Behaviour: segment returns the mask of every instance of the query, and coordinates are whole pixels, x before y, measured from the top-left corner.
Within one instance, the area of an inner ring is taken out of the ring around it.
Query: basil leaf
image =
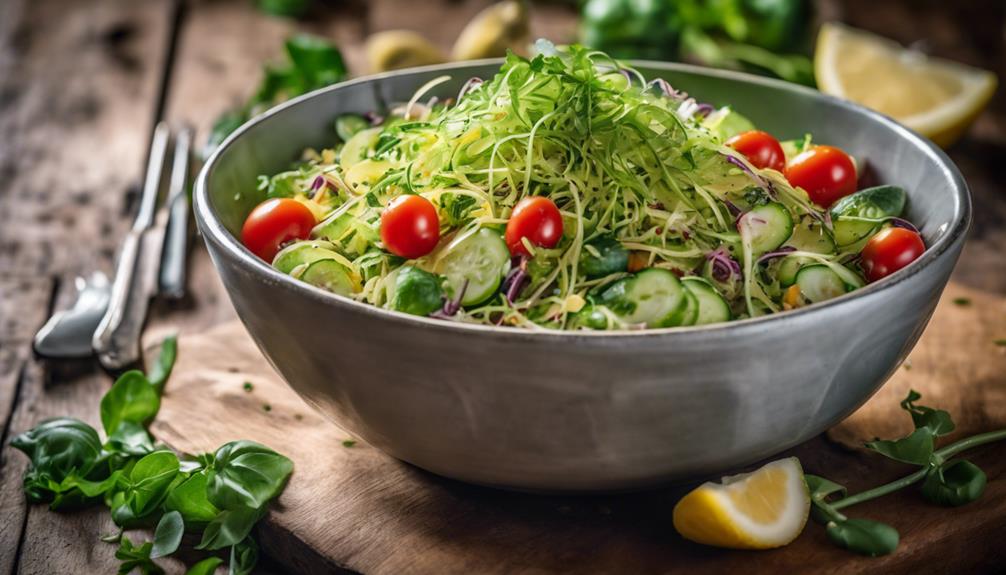
[[[150,556],[153,546],[152,542],[146,542],[139,546],[134,546],[127,536],[123,536],[120,541],[120,545],[115,554],[116,558],[122,561],[118,570],[119,575],[127,575],[135,569],[138,569],[142,575],[159,575],[165,573],[157,564],[152,561]]]
[[[123,472],[120,470],[116,470],[107,478],[101,481],[89,481],[81,478],[71,477],[67,478],[74,480],[73,484],[87,497],[97,497],[117,487],[123,480],[122,476]]]
[[[37,503],[53,501],[63,489],[59,485],[70,476],[88,477],[102,456],[101,442],[97,432],[87,424],[74,418],[57,418],[44,421],[34,428],[13,438],[9,444],[29,456],[30,464],[23,478],[23,487],[30,502]],[[67,486],[67,491],[74,486]]]
[[[107,435],[113,436],[117,430],[119,424],[125,421],[132,422],[142,426],[147,424],[158,412],[160,404],[160,398],[154,387],[142,372],[134,370],[121,375],[101,400],[100,408],[102,424]]]
[[[185,572],[185,575],[213,575],[219,565],[223,563],[222,559],[218,557],[210,557],[200,561],[194,565]]]
[[[864,189],[840,199],[831,209],[832,218],[852,217],[878,220],[883,218],[900,216],[903,211],[907,199],[907,195],[904,189],[898,186],[888,185],[883,185]]]
[[[347,76],[347,70],[340,52],[334,45],[325,40],[318,37],[306,34],[298,34],[287,40],[285,45],[287,53],[292,64],[293,76],[288,86],[293,95],[300,94],[341,81]]]
[[[165,509],[180,512],[186,524],[205,524],[213,520],[219,513],[219,509],[207,500],[207,476],[201,472],[190,476],[168,494],[164,504]]]
[[[282,490],[293,468],[292,461],[263,445],[250,441],[243,440],[226,444],[217,450],[212,466],[208,469],[208,500],[221,509],[233,509],[241,507],[262,508]]]
[[[928,464],[933,453],[934,447],[934,437],[932,431],[928,428],[918,428],[909,436],[896,440],[878,440],[867,443],[866,447],[890,458],[901,462],[922,465]]]
[[[838,546],[859,554],[874,557],[889,554],[897,548],[899,541],[899,534],[894,528],[886,524],[866,519],[858,519],[855,518],[840,522],[831,522],[827,525],[826,534],[831,541]]]
[[[106,449],[115,453],[127,456],[143,456],[152,452],[154,447],[152,438],[143,426],[133,421],[121,421],[114,432],[110,435],[106,444]]]
[[[929,501],[940,505],[953,507],[963,505],[979,499],[984,492],[987,482],[987,476],[979,467],[966,460],[958,460],[930,471],[927,475],[921,487],[921,493]]]
[[[161,348],[157,362],[151,367],[148,377],[150,384],[154,386],[159,395],[163,390],[164,385],[171,373],[172,369],[177,357],[177,340],[176,336],[172,335],[167,337],[162,341]]]
[[[216,518],[207,525],[200,543],[196,549],[216,550],[235,545],[247,537],[255,525],[265,514],[265,508],[255,509],[240,507],[235,509],[221,511]]]
[[[180,513],[176,511],[170,511],[162,516],[157,525],[154,534],[152,548],[150,555],[151,559],[170,555],[178,549],[184,532],[184,522]]]
[[[258,545],[252,537],[248,536],[238,544],[231,547],[229,566],[229,575],[250,575],[258,561],[259,551]]]
[[[146,456],[139,460],[133,468],[130,474],[130,484],[126,497],[130,509],[136,517],[142,517],[151,511],[166,497],[169,487],[179,473],[179,462],[177,456],[169,451],[157,451]]]
[[[901,403],[902,409],[908,411],[912,418],[916,428],[927,428],[937,437],[949,434],[955,429],[955,425],[948,411],[922,406],[918,406],[913,403],[920,399],[921,395],[914,390],[910,390],[908,395]]]

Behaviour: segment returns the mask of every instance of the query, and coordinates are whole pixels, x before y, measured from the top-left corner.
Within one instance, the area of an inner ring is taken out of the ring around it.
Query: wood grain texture
[[[234,323],[180,341],[179,360],[153,431],[162,440],[183,451],[200,452],[241,436],[265,443],[293,458],[296,468],[293,478],[261,529],[262,547],[294,572],[325,573],[336,567],[366,573],[568,573],[719,573],[757,568],[762,573],[798,570],[810,564],[823,573],[909,573],[923,565],[931,572],[979,573],[1006,560],[995,542],[1006,534],[1006,445],[991,446],[968,455],[989,474],[990,484],[982,503],[954,513],[927,505],[911,492],[901,493],[850,512],[896,525],[904,538],[897,554],[874,561],[853,556],[826,544],[822,528],[812,524],[794,544],[782,550],[756,554],[707,549],[684,541],[674,533],[670,518],[673,505],[689,485],[630,495],[583,497],[544,497],[478,488],[442,479],[384,456],[363,443],[343,446],[350,436],[309,409],[271,370],[239,324]],[[912,366],[833,433],[855,438],[901,432],[908,418],[897,407],[906,385],[916,385],[937,405],[953,410],[962,431],[970,433],[1006,426],[1006,409],[1001,368],[1006,356],[991,342],[1005,328],[1006,298],[951,285],[933,321],[913,355]],[[789,452],[800,457],[808,471],[828,476],[859,490],[910,472],[906,467],[817,438]],[[973,307],[953,304],[958,297],[972,297]],[[986,320],[974,321],[977,309],[989,311]]]

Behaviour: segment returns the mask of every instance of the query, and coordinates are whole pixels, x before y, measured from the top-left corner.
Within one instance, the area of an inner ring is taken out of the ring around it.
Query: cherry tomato
[[[429,200],[417,195],[403,195],[392,200],[387,206],[381,216],[381,224],[380,228],[381,238],[387,250],[396,255],[409,259],[415,259],[430,253],[436,246],[440,238],[439,221],[436,208]]]
[[[727,140],[726,145],[736,150],[745,156],[751,164],[760,169],[767,168],[782,172],[785,168],[785,154],[780,144],[772,135],[762,131],[753,130],[738,134]]]
[[[563,224],[561,215],[556,205],[550,199],[540,196],[526,197],[518,203],[512,212],[505,231],[505,241],[512,255],[522,254],[531,256],[521,239],[526,237],[534,245],[547,248],[551,248],[558,244],[563,232]]]
[[[904,228],[890,227],[882,230],[873,236],[864,247],[861,253],[861,265],[869,281],[873,282],[887,276],[904,267],[921,256],[925,249],[924,242],[918,233]]]
[[[811,200],[823,208],[828,208],[837,200],[855,192],[857,179],[855,166],[851,158],[841,149],[830,146],[814,146],[793,158],[785,170],[785,176],[792,186],[802,188],[807,192]]]
[[[283,244],[291,240],[308,238],[312,229],[316,223],[316,219],[309,208],[296,200],[284,198],[272,198],[257,205],[248,216],[243,225],[241,237],[244,244],[251,252],[270,263]]]

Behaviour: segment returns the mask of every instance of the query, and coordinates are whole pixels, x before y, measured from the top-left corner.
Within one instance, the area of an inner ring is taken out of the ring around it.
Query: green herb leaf
[[[162,516],[157,525],[154,534],[152,548],[150,555],[151,559],[170,555],[177,550],[181,542],[184,531],[184,522],[180,513],[176,511],[169,511]]]
[[[130,484],[126,493],[126,501],[135,518],[142,517],[152,511],[167,496],[169,487],[179,473],[179,461],[176,455],[169,451],[157,451],[142,458],[135,465],[129,475]]]
[[[859,554],[874,557],[889,554],[897,548],[899,541],[899,534],[894,528],[886,524],[866,519],[853,518],[840,522],[831,522],[827,525],[826,534],[831,541],[838,546]]]
[[[910,390],[908,395],[901,403],[902,408],[910,413],[914,424],[917,429],[927,428],[935,437],[946,435],[955,430],[955,425],[948,411],[915,405],[914,402],[921,398],[920,394],[914,390]]]
[[[157,414],[160,404],[160,398],[155,388],[141,371],[132,370],[120,376],[101,400],[100,410],[102,423],[107,435],[113,436],[121,422],[128,421],[144,426]]]
[[[229,566],[229,575],[250,575],[258,561],[259,551],[258,546],[253,537],[248,536],[239,543],[231,547]]]
[[[57,418],[44,421],[36,427],[13,438],[10,444],[30,457],[30,464],[23,480],[24,489],[29,501],[36,503],[53,501],[58,494],[73,489],[70,484],[65,489],[59,485],[70,476],[87,477],[95,467],[102,454],[101,441],[96,431],[84,422],[71,418]]]
[[[118,571],[119,575],[127,575],[135,569],[138,569],[142,575],[159,575],[165,572],[151,559],[151,552],[154,545],[150,542],[146,542],[139,546],[134,546],[128,537],[124,536],[120,538],[120,545],[114,556],[122,562]]]
[[[265,514],[265,508],[255,509],[242,507],[234,509],[221,511],[216,518],[208,524],[204,531],[202,539],[196,549],[216,550],[235,545],[247,537],[255,525]]]
[[[207,497],[207,476],[202,473],[196,473],[189,477],[171,491],[168,495],[164,505],[165,509],[180,512],[186,524],[206,524],[213,520],[219,513],[219,509],[210,502]]]
[[[258,0],[258,6],[262,11],[272,15],[288,17],[298,17],[303,15],[311,5],[311,0]]]
[[[843,486],[825,478],[818,476],[805,473],[804,477],[807,484],[811,498],[822,501],[827,499],[827,497],[836,493],[843,497],[847,494],[847,489]]]
[[[923,427],[916,430],[907,437],[896,440],[878,440],[867,443],[866,447],[894,460],[917,465],[927,465],[934,451],[934,434],[929,428]]]
[[[150,435],[142,425],[132,421],[123,421],[118,424],[115,432],[111,434],[105,446],[108,451],[127,456],[142,456],[151,453],[154,449],[153,441]]]
[[[984,492],[987,482],[987,476],[979,467],[966,460],[958,460],[931,470],[927,475],[921,487],[921,493],[927,500],[940,505],[951,507],[960,506],[979,499]]]
[[[157,362],[151,368],[148,375],[149,381],[154,387],[158,394],[162,393],[164,385],[171,373],[172,369],[177,357],[177,338],[174,334],[165,338],[162,342],[160,351]]]
[[[185,575],[213,575],[219,565],[223,564],[223,559],[216,557],[210,557],[200,561],[194,565],[185,572]]]
[[[208,472],[208,500],[221,509],[236,509],[244,507],[255,509],[262,508],[282,490],[293,468],[292,461],[263,445],[250,441],[243,440],[225,444],[216,452],[214,461]]]

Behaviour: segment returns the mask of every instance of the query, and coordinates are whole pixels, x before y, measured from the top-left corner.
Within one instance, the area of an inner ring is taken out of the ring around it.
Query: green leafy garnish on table
[[[1006,439],[1006,430],[999,430],[975,435],[936,449],[936,439],[954,431],[955,425],[948,411],[915,404],[922,396],[913,389],[901,403],[901,407],[911,416],[915,429],[907,436],[893,440],[877,440],[866,443],[867,448],[893,460],[921,467],[915,472],[898,480],[849,496],[845,487],[822,477],[806,474],[805,479],[811,495],[812,517],[825,524],[828,538],[836,545],[862,555],[877,556],[892,553],[899,543],[899,534],[894,527],[872,520],[847,517],[839,510],[889,494],[921,481],[920,494],[929,502],[948,507],[957,507],[977,500],[984,492],[987,482],[986,474],[976,465],[965,459],[950,459],[962,451],[988,443]]]
[[[285,45],[286,61],[279,65],[265,64],[263,72],[263,77],[255,94],[243,106],[223,113],[214,124],[203,152],[205,158],[231,133],[255,115],[283,101],[344,80],[347,76],[347,70],[340,51],[335,45],[321,38],[305,34],[298,34],[286,40]]]
[[[227,443],[214,452],[182,457],[163,445],[156,444],[146,428],[160,409],[160,396],[177,354],[175,338],[164,340],[159,358],[148,375],[134,370],[121,375],[101,400],[100,415],[106,439],[103,443],[98,432],[88,424],[72,418],[53,418],[14,438],[10,444],[25,453],[31,461],[22,481],[27,499],[34,503],[48,503],[52,510],[65,510],[103,501],[121,532],[101,540],[120,544],[115,556],[121,561],[120,574],[137,570],[143,574],[164,573],[154,560],[174,554],[182,544],[184,532],[202,534],[196,549],[210,553],[229,548],[230,573],[249,573],[257,560],[259,550],[250,532],[266,513],[270,502],[282,492],[294,467],[291,460],[260,444],[244,440]],[[135,544],[122,530],[154,527],[153,540]],[[210,573],[224,561],[211,555],[193,566],[189,574]]]
[[[645,2],[634,0],[586,0],[582,9],[581,39],[584,44],[606,52],[617,58],[694,61],[709,66],[766,73],[797,83],[813,85],[813,69],[809,58],[804,55],[810,28],[810,10],[807,0],[653,0]]]

